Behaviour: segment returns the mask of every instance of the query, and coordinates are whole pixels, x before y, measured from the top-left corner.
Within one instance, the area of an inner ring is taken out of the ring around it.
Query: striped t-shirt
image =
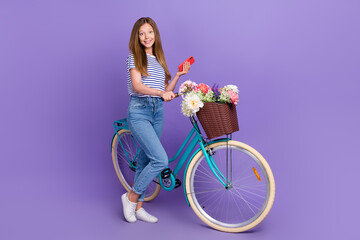
[[[148,54],[146,54],[148,63],[147,71],[149,75],[150,76],[141,76],[142,83],[152,88],[157,89],[164,91],[165,91],[165,72],[163,68],[157,60],[155,56]],[[130,75],[130,69],[135,68],[134,56],[130,53],[127,58],[127,66],[128,80],[127,84],[128,88],[128,92],[130,96],[135,96],[142,97],[151,96],[149,95],[145,95],[135,92],[132,87],[132,83]]]

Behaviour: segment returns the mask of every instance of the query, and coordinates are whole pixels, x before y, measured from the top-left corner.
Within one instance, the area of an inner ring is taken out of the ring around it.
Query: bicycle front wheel
[[[211,149],[214,154],[212,156],[216,167],[222,174],[227,187],[224,186],[213,173],[208,164],[202,151],[200,151],[194,156],[189,165],[185,178],[185,189],[190,205],[198,217],[209,226],[218,230],[226,232],[241,232],[249,230],[259,224],[268,214],[273,204],[275,196],[275,181],[271,170],[268,164],[262,156],[253,148],[241,142],[231,140],[227,142],[219,142],[209,145],[207,149]]]
[[[130,191],[133,185],[135,174],[135,167],[138,159],[135,159],[131,167],[129,160],[133,160],[136,155],[137,151],[139,147],[134,138],[129,130],[122,129],[119,130],[117,135],[115,135],[112,141],[112,154],[113,164],[118,177],[120,181],[126,190]],[[152,181],[146,190],[145,195],[145,201],[151,201],[159,194],[161,187],[160,185],[153,181]],[[126,153],[129,155],[126,157]],[[120,141],[118,140],[120,136]]]

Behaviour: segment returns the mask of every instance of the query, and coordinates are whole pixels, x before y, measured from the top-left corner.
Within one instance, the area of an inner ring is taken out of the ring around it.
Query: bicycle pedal
[[[182,183],[181,182],[179,179],[176,179],[175,184],[175,188],[176,188],[180,187]]]
[[[170,177],[172,173],[173,172],[169,169],[171,168],[168,168],[164,169],[161,173],[161,175],[162,179],[166,179]]]

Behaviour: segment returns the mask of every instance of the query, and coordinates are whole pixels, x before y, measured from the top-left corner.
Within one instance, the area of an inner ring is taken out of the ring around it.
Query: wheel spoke
[[[257,203],[261,205],[262,205],[264,201],[259,202],[259,200],[267,198],[265,197],[267,196],[263,196],[258,194],[252,193],[254,192],[245,191],[245,193],[243,192],[242,191],[241,196],[245,196],[247,199],[251,199],[252,201]],[[239,193],[240,195],[240,192],[238,188],[233,188]],[[256,196],[259,198],[254,198],[255,195]],[[252,196],[249,195],[254,195]]]
[[[237,192],[233,194],[236,195],[242,199],[246,204],[248,207],[253,213],[254,215],[255,213],[255,212],[250,206],[250,205],[257,208],[258,209],[260,208],[258,208],[254,205],[245,199],[240,192],[239,192],[235,189],[233,189]]]
[[[223,190],[225,188],[215,188],[217,189],[213,189],[201,191],[196,191],[196,193],[196,194],[200,194],[212,192]],[[190,192],[191,194],[194,193],[195,193],[195,192]]]

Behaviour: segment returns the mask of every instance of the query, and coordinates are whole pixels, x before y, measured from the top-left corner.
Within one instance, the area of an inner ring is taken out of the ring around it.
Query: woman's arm
[[[130,74],[133,90],[138,93],[146,95],[160,96],[161,97],[166,101],[168,101],[172,100],[175,96],[173,93],[168,91],[169,90],[164,91],[157,89],[152,88],[142,83],[141,78],[141,73],[136,69],[132,68],[131,70],[130,68]]]
[[[181,72],[178,71],[175,76],[169,84],[165,86],[165,90],[168,91],[173,91],[175,88],[178,81],[181,76],[187,74],[189,72],[190,68],[190,64],[189,62],[185,62],[185,64],[183,66],[183,71]]]

